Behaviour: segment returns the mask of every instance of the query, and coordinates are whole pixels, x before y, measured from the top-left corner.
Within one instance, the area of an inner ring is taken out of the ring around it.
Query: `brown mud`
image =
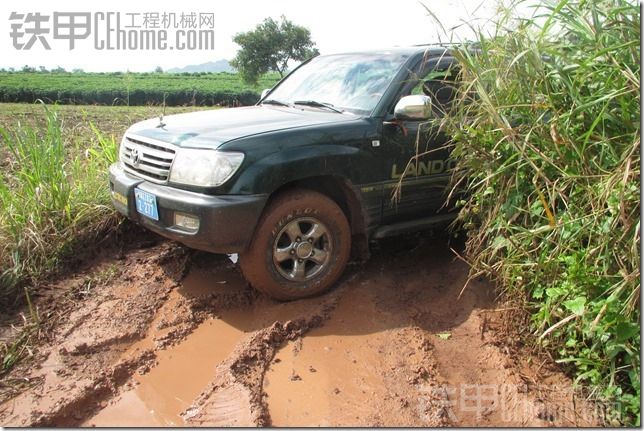
[[[577,397],[569,380],[552,365],[507,348],[495,322],[500,314],[492,286],[483,280],[471,280],[464,291],[468,266],[454,256],[447,237],[424,234],[375,243],[371,260],[362,265],[351,265],[333,291],[319,297],[287,303],[277,302],[251,290],[229,258],[195,251],[150,236],[121,249],[108,249],[76,272],[45,287],[50,296],[36,302],[61,314],[32,358],[3,377],[4,382],[28,381],[21,391],[7,392],[0,400],[0,426],[308,426],[578,426],[599,425],[592,406]],[[66,293],[89,280],[96,281],[70,302]]]

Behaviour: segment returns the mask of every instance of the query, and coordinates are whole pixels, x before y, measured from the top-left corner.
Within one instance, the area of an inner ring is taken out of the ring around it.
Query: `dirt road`
[[[282,304],[250,290],[230,258],[192,251],[142,233],[143,239],[109,248],[80,265],[77,272],[49,286],[39,304],[62,310],[48,342],[41,346],[36,357],[3,380],[27,382],[26,389],[0,404],[0,426],[165,426],[272,425],[276,426],[337,425],[368,426],[518,426],[595,425],[589,407],[574,397],[569,380],[541,361],[532,362],[509,350],[500,342],[495,329],[496,306],[491,285],[481,280],[473,280],[458,298],[467,278],[467,266],[453,256],[446,238],[424,235],[378,243],[368,263],[350,266],[340,283],[328,295]]]

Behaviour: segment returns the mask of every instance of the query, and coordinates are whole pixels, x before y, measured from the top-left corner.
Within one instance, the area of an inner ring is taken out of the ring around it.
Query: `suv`
[[[366,259],[370,240],[449,223],[456,214],[446,203],[446,191],[453,162],[445,145],[447,139],[429,119],[442,116],[452,100],[454,59],[444,47],[413,47],[376,51],[318,56],[300,65],[270,90],[266,90],[255,106],[212,110],[168,116],[137,123],[127,130],[120,145],[119,161],[110,167],[110,188],[116,210],[150,230],[194,248],[224,254],[239,253],[241,271],[252,286],[280,300],[291,300],[321,293],[337,282],[351,256]]]

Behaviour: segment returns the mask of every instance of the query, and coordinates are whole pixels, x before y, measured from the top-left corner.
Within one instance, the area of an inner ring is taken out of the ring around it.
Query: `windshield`
[[[408,57],[408,55],[393,54],[349,54],[333,55],[317,57],[298,69],[276,88],[262,103],[281,103],[291,105],[300,105],[315,106],[319,109],[324,109],[323,105],[361,115],[371,113],[398,71]]]

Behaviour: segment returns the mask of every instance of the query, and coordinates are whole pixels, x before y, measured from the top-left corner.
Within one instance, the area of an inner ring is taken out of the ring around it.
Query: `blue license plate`
[[[135,194],[136,208],[139,213],[154,220],[158,221],[159,218],[156,200],[156,196],[155,195],[139,189],[135,187]]]

